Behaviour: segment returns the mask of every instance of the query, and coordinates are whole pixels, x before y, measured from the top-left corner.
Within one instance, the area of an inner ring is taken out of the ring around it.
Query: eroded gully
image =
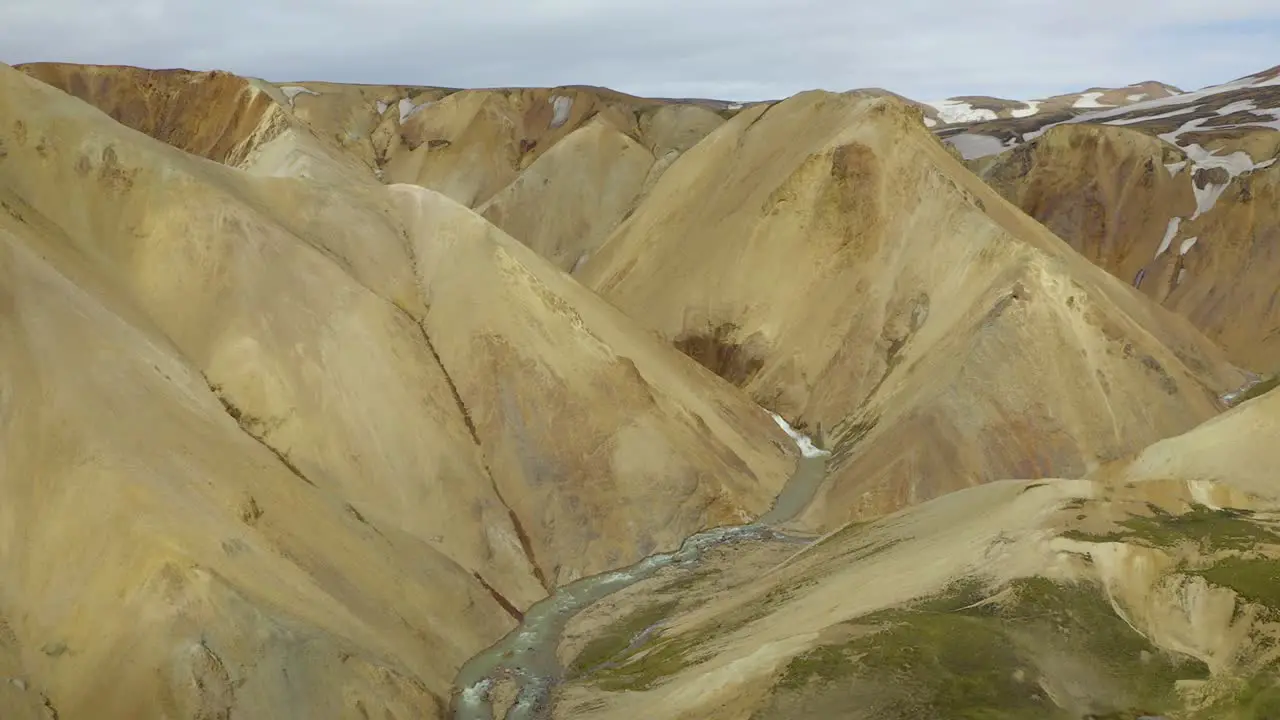
[[[515,701],[504,716],[505,720],[538,720],[548,716],[551,692],[563,674],[556,655],[561,635],[569,620],[594,603],[651,576],[666,566],[691,567],[697,564],[705,550],[724,543],[761,540],[808,541],[776,530],[777,526],[794,518],[807,506],[824,478],[828,453],[817,448],[809,438],[795,431],[778,415],[772,417],[797,444],[803,454],[796,470],[779,494],[770,511],[753,522],[742,525],[713,528],[691,535],[673,552],[651,555],[632,565],[584,578],[554,589],[553,593],[527,610],[520,625],[494,645],[469,660],[458,672],[453,700],[453,720],[494,720],[490,692],[501,678],[515,682],[517,689]]]

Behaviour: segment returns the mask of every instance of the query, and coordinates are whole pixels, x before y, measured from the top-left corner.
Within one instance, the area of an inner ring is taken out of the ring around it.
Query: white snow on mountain
[[[1012,110],[1011,113],[1012,117],[1019,118],[1033,116],[1039,112],[1039,107],[1042,103],[1042,101],[1034,100],[1029,101],[1024,101],[1026,107]]]
[[[1114,107],[1110,105],[1105,105],[1098,102],[1099,98],[1105,93],[1101,92],[1088,92],[1081,94],[1073,104],[1073,108],[1103,108]]]
[[[991,110],[980,108],[975,108],[967,102],[947,99],[949,100],[932,101],[924,103],[931,106],[937,111],[939,118],[944,124],[961,123],[973,123],[997,119],[997,113]]]

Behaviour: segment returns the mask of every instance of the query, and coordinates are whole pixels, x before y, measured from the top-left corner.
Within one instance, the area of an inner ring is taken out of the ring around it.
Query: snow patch
[[[1165,164],[1166,169],[1168,170],[1171,176],[1176,176],[1189,162],[1185,160],[1172,163]]]
[[[1194,105],[1184,108],[1176,109],[1168,112],[1152,115],[1142,115],[1137,117],[1123,118],[1114,120],[1106,121],[1102,124],[1119,126],[1174,117],[1191,113],[1199,109],[1200,105]]]
[[[1137,94],[1133,94],[1126,96],[1126,100],[1131,103],[1140,101],[1146,98],[1149,95],[1146,93],[1139,93]]]
[[[1254,171],[1258,166],[1246,151],[1237,151],[1224,155],[1219,155],[1216,150],[1208,150],[1195,143],[1182,146],[1177,141],[1180,135],[1200,128],[1208,118],[1196,118],[1185,123],[1176,130],[1158,135],[1161,140],[1179,147],[1185,152],[1194,169],[1207,169],[1222,168],[1228,173],[1228,182],[1218,184],[1210,183],[1202,188],[1193,184],[1193,189],[1197,202],[1197,212],[1191,217],[1194,219],[1211,209],[1226,189],[1230,180],[1244,173]]]
[[[570,274],[576,273],[588,259],[590,256],[590,251],[584,251],[577,259],[570,270]]]
[[[1022,134],[1022,140],[1025,142],[1030,142],[1040,137],[1049,129],[1063,123],[1050,123],[1034,131],[1029,132]]]
[[[406,97],[401,99],[398,104],[400,124],[403,124],[412,116],[432,103],[428,101],[420,104],[415,104],[411,98]]]
[[[1180,217],[1175,217],[1170,219],[1166,231],[1165,235],[1160,245],[1155,254],[1156,259],[1171,247],[1170,246],[1179,228],[1182,218]]]
[[[1250,87],[1254,87],[1256,88],[1274,86],[1280,85],[1280,73],[1270,78],[1259,80],[1253,83]],[[1257,76],[1253,76],[1251,79],[1257,80]]]
[[[930,101],[925,103],[935,109],[942,123],[946,124],[961,123],[974,123],[997,119],[997,113],[989,109],[975,108],[967,102],[947,99],[938,101]]]
[[[1085,114],[1072,119],[1067,122],[1093,122],[1135,111],[1176,106],[1181,106],[1204,101],[1212,96],[1240,89],[1257,88],[1280,85],[1280,75],[1270,78],[1263,78],[1252,76],[1219,85],[1206,87],[1199,90],[1182,93],[1174,93],[1166,97],[1152,98],[1129,105]]]
[[[573,98],[566,96],[553,96],[549,101],[552,105],[554,114],[550,125],[550,129],[555,129],[561,127],[568,121],[573,103]]]
[[[1214,111],[1220,116],[1226,116],[1237,112],[1252,111],[1257,110],[1255,102],[1251,99],[1246,99],[1230,103]]]
[[[320,93],[301,86],[287,86],[279,88],[289,102],[291,107],[295,107],[296,97],[300,94],[305,94],[319,96]]]
[[[998,138],[991,136],[965,133],[948,138],[944,141],[954,146],[965,160],[971,160],[1000,153],[1007,149],[1006,145]]]
[[[1189,250],[1196,244],[1198,237],[1191,237],[1182,242],[1179,249],[1179,256],[1186,255]]]
[[[1213,492],[1215,488],[1215,482],[1208,480],[1189,480],[1187,485],[1193,500],[1197,503],[1204,506],[1213,511],[1218,511],[1222,509],[1213,502]]]
[[[1227,155],[1218,155],[1216,150],[1210,151],[1197,144],[1193,143],[1182,148],[1196,168],[1213,168],[1222,167],[1232,177],[1254,170],[1256,167],[1250,155],[1246,152],[1241,150],[1233,152]]]
[[[1186,268],[1180,268],[1175,280],[1175,285],[1180,285],[1183,281],[1187,272]]]
[[[733,111],[740,110],[744,107],[742,103],[732,103],[726,106],[726,110]]]
[[[1107,108],[1115,106],[1102,104],[1098,102],[1104,93],[1102,92],[1088,92],[1080,95],[1073,104],[1072,108]]]
[[[931,128],[936,126],[937,122],[933,119],[928,117],[924,117],[923,121],[926,127],[930,127]]]
[[[384,115],[389,106],[389,104],[382,100],[378,100],[375,104],[376,111],[379,116]]]
[[[830,455],[829,451],[818,448],[809,437],[798,432],[778,414],[771,412],[769,414],[784,432],[796,443],[804,457],[809,458]]]
[[[1015,109],[1011,111],[1011,116],[1015,118],[1021,118],[1033,116],[1039,112],[1039,107],[1043,101],[1033,100],[1023,102],[1027,107]]]
[[[1193,184],[1193,190],[1197,204],[1197,209],[1191,219],[1194,220],[1206,212],[1212,209],[1218,200],[1227,188],[1230,182],[1218,184],[1208,183],[1202,188]]]

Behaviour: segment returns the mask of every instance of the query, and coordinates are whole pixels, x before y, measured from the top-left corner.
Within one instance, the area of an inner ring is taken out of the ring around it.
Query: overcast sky
[[[1153,78],[1189,89],[1229,80],[1280,64],[1280,0],[0,0],[0,61],[60,61],[226,70],[276,81],[309,80],[474,87],[593,84],[647,96],[774,99],[813,87],[839,91],[863,87],[882,87],[922,101],[969,93],[1029,99],[1096,86],[1120,86]]]

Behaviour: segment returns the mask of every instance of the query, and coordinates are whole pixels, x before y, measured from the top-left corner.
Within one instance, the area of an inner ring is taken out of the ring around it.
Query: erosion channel
[[[597,601],[648,578],[664,567],[695,568],[704,550],[723,543],[762,540],[810,542],[812,538],[790,535],[775,528],[797,516],[807,505],[825,477],[827,453],[775,414],[773,419],[797,442],[802,456],[794,473],[777,497],[771,510],[750,524],[712,528],[687,537],[676,551],[652,555],[630,566],[583,578],[554,590],[553,594],[533,605],[524,615],[522,623],[497,643],[468,661],[460,670],[454,684],[453,711],[455,720],[494,720],[490,692],[500,677],[514,679],[518,689],[516,699],[505,715],[505,720],[535,720],[549,716],[551,691],[563,675],[556,653],[563,630],[573,617]]]

